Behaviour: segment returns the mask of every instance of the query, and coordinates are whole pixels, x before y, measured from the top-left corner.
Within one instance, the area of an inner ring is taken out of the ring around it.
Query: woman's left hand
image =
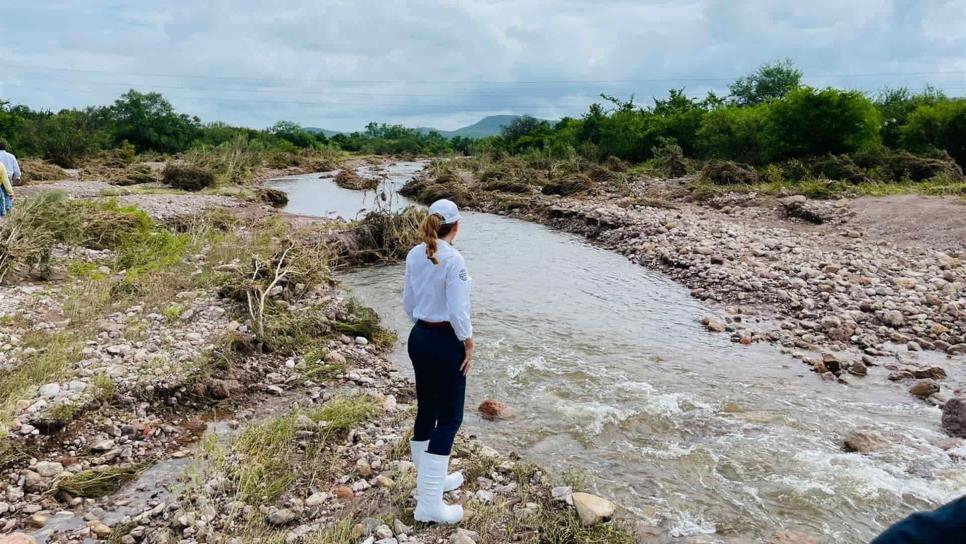
[[[464,376],[467,376],[473,364],[473,357],[475,349],[475,342],[471,336],[464,341],[465,351],[465,357],[460,369]]]

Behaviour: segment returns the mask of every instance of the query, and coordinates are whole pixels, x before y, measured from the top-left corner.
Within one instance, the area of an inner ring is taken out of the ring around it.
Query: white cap
[[[461,218],[457,205],[453,202],[447,199],[442,199],[434,202],[429,208],[429,214],[437,214],[443,217],[443,223],[447,224],[457,223]]]

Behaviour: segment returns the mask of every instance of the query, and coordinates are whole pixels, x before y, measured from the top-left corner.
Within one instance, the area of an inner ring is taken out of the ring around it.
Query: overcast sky
[[[726,89],[728,82],[767,61],[789,57],[805,72],[807,83],[872,91],[899,84],[918,89],[931,82],[953,96],[966,93],[966,0],[620,0],[408,1],[257,0],[217,1],[3,0],[0,21],[0,99],[51,109],[109,103],[128,88],[163,92],[180,110],[203,118],[262,128],[282,119],[338,130],[360,129],[368,120],[452,129],[495,113],[529,114],[545,118],[578,115],[602,92],[643,101],[683,86],[692,96]]]

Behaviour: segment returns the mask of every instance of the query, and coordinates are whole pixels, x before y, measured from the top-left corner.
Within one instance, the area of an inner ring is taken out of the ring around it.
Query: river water
[[[690,297],[686,289],[660,274],[590,245],[576,237],[533,224],[494,215],[466,213],[456,245],[464,254],[473,280],[474,325],[478,346],[476,364],[469,380],[464,428],[499,448],[513,449],[553,471],[582,471],[600,494],[614,499],[642,521],[663,527],[674,539],[704,535],[761,539],[779,528],[821,536],[827,542],[864,542],[912,510],[933,508],[966,492],[966,466],[932,443],[942,439],[939,410],[912,398],[902,386],[885,381],[881,367],[848,386],[824,382],[802,363],[765,344],[744,346],[730,342],[727,335],[706,333],[698,320],[710,310]],[[340,278],[356,298],[378,311],[386,325],[399,331],[401,340],[392,357],[404,373],[412,372],[403,345],[409,326],[401,308],[402,264],[355,271]],[[286,178],[275,186],[291,192],[290,210],[302,214],[352,217],[374,199],[314,175]],[[845,453],[840,445],[847,432],[860,427],[872,427],[888,437],[892,447],[871,455]],[[489,422],[478,417],[475,406],[488,397],[510,404],[518,415],[509,421]],[[422,166],[418,163],[399,163],[391,167],[384,189],[391,192]],[[961,367],[946,366],[951,375],[946,386],[966,384]]]

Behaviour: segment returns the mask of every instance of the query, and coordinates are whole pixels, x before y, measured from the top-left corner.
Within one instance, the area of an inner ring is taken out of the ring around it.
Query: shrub
[[[909,117],[908,124],[901,129],[901,142],[903,147],[914,152],[926,152],[932,149],[944,150],[962,167],[966,167],[966,99],[940,101],[936,104],[920,106]]]
[[[684,156],[684,153],[680,146],[673,140],[663,140],[659,145],[654,148],[652,152],[658,164],[665,174],[672,177],[680,177],[687,174],[687,162]]]
[[[764,146],[770,160],[820,155],[849,153],[879,143],[879,115],[872,102],[856,91],[842,91],[830,88],[819,90],[808,87],[803,87],[792,92],[783,100],[771,102],[764,134]]]
[[[700,178],[711,182],[716,185],[731,185],[744,184],[749,185],[758,183],[758,175],[753,167],[731,161],[713,159],[707,163],[701,172]]]
[[[189,191],[199,191],[206,188],[211,187],[215,184],[215,175],[209,170],[202,167],[191,165],[177,165],[170,162],[165,168],[163,172],[163,181],[174,188]]]
[[[762,148],[762,132],[766,124],[769,109],[767,105],[751,107],[728,107],[715,110],[709,113],[704,119],[698,133],[698,146],[700,154],[704,157],[732,160],[752,164],[760,164],[764,162],[764,156]]]

